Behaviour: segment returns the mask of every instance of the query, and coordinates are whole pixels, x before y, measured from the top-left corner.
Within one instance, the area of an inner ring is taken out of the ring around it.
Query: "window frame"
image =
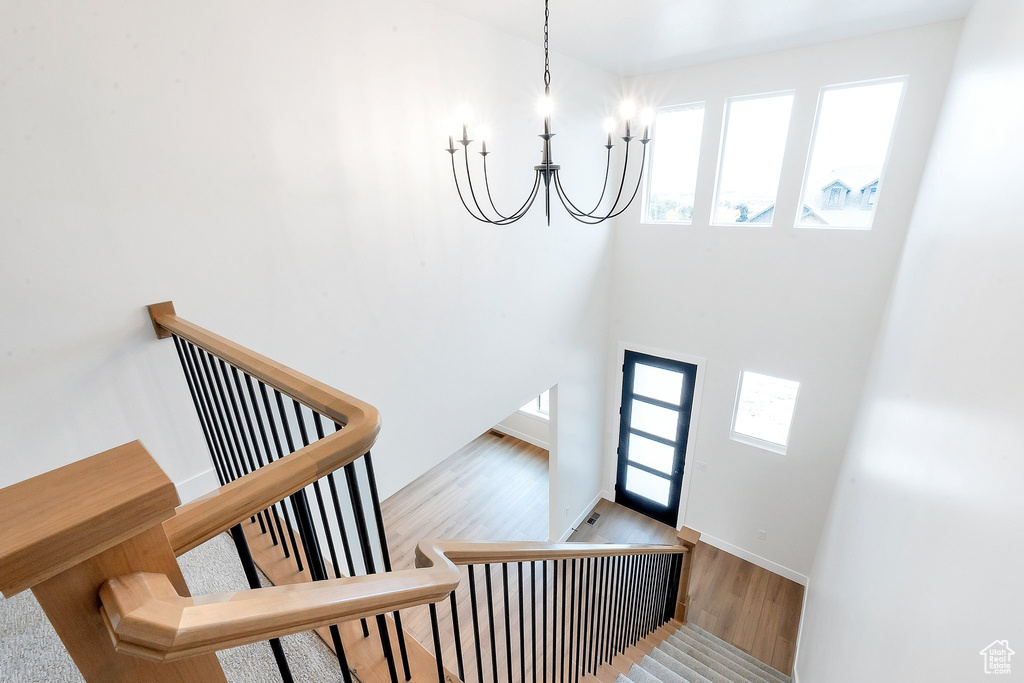
[[[771,228],[776,226],[775,216],[778,209],[779,197],[786,165],[786,160],[794,121],[793,116],[793,111],[797,101],[797,88],[790,88],[781,90],[726,97],[724,103],[718,156],[709,220],[710,227],[729,228],[744,228],[748,227],[763,228]],[[718,198],[720,190],[725,148],[726,148],[729,122],[732,113],[731,103],[738,101],[767,98],[785,95],[791,95],[790,113],[783,145],[783,157],[776,189],[774,203],[768,206],[775,206],[776,210],[770,223],[724,223],[716,221]]]
[[[550,422],[550,406],[547,414],[540,409],[541,396],[551,390],[546,390],[535,397],[529,402],[518,409],[517,413],[539,420],[546,422]],[[533,404],[536,404],[536,409],[532,408]]]
[[[648,144],[649,148],[644,170],[646,177],[643,183],[640,223],[647,225],[672,225],[693,226],[693,217],[688,221],[653,220],[648,218],[648,212],[650,196],[650,190],[653,179],[654,160],[656,153],[657,139],[657,117],[659,113],[681,111],[700,108],[702,114],[700,138],[697,151],[697,170],[694,186],[694,213],[696,213],[697,197],[696,191],[700,181],[700,171],[702,151],[706,136],[707,114],[707,99],[683,104],[669,105],[655,108],[655,115],[651,125],[651,140]]]
[[[786,454],[791,443],[792,429],[795,418],[802,386],[801,381],[788,379],[752,370],[740,370],[730,427],[730,439],[742,443],[782,455]],[[744,376],[748,372],[783,381],[797,383],[797,392],[794,398],[793,407],[786,433],[786,444],[780,444],[735,431],[736,419],[738,415],[742,391]]]
[[[808,151],[801,183],[794,226],[798,229],[829,230],[872,231],[878,209],[878,191],[884,184],[898,127],[900,123],[909,83],[909,74],[869,79],[820,86],[813,124],[810,135]],[[804,200],[806,195],[808,178],[817,140],[818,129],[821,119],[821,112],[826,91],[892,83],[901,82],[903,85],[890,132],[888,145],[879,176],[877,188],[871,206],[873,205],[871,221],[868,226],[820,225],[802,224]]]

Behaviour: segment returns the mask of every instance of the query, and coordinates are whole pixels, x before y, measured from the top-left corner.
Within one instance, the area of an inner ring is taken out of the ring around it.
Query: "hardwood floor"
[[[701,541],[696,547],[691,582],[690,621],[786,674],[791,674],[804,587]],[[610,501],[600,500],[593,510],[600,515],[594,526],[582,525],[568,540],[584,542],[672,543],[675,538],[675,529]]]
[[[414,567],[416,544],[427,538],[500,541],[548,540],[548,451],[509,436],[499,437],[488,431],[381,503],[394,570]],[[428,609],[424,606],[402,611],[403,628],[432,653],[432,635]],[[466,607],[469,603],[468,570],[463,569],[463,579],[457,591],[463,637],[466,667],[474,670],[476,664],[472,649],[472,623]],[[444,605],[437,608],[445,666],[455,672],[455,649],[450,608]],[[514,568],[509,572],[512,628],[518,633],[518,576]],[[476,569],[478,602],[483,610],[486,598],[482,566]],[[501,585],[501,572],[498,565],[492,567],[492,579],[496,587]],[[501,624],[504,612],[500,600],[496,600],[494,618]],[[490,666],[490,648],[485,638],[481,658]],[[532,589],[527,569],[523,594],[528,595]],[[504,679],[505,657],[499,657],[499,675]],[[519,661],[513,661],[513,668],[518,679]],[[530,614],[527,600],[526,615]]]

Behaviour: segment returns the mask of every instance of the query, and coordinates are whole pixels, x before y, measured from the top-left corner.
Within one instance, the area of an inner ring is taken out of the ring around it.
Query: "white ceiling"
[[[551,50],[619,74],[630,75],[862,35],[965,17],[975,0],[551,0]],[[540,45],[542,38],[543,0],[426,0],[432,4]]]

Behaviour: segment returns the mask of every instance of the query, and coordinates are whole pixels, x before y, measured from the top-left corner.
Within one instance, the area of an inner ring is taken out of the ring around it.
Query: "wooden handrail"
[[[164,523],[164,529],[176,554],[182,554],[332,472],[364,455],[374,444],[381,427],[380,413],[373,406],[178,317],[171,301],[148,306],[157,337],[166,338],[173,334],[198,346],[339,424],[345,428],[221,487],[214,494],[179,507],[173,517]]]
[[[108,580],[100,590],[101,608],[118,651],[153,660],[170,661],[346,621],[440,601],[456,588],[461,578],[455,565],[486,563],[509,563],[589,557],[652,554],[682,554],[690,551],[684,546],[512,542],[496,543],[448,541],[424,541],[417,546],[417,569],[189,598],[179,596],[165,575],[141,572]]]

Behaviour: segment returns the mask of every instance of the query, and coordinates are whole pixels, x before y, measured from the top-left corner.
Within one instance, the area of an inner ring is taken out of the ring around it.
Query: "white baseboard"
[[[602,498],[606,499],[610,499],[610,495],[607,490],[602,489],[581,513],[574,522],[562,535],[557,542],[565,542],[572,534],[586,519],[597,504]]]
[[[798,683],[799,679],[797,671],[801,641],[804,630],[804,626],[807,609],[807,605],[809,594],[809,583],[804,583],[805,588],[801,608],[800,618],[798,622],[798,631],[794,651],[793,667],[791,677],[794,682]]]
[[[219,483],[215,471],[212,467],[181,482],[175,483],[179,498],[182,503],[187,503],[219,487]]]
[[[789,579],[803,586],[807,585],[808,577],[795,571],[719,539],[701,532],[700,540],[719,549],[746,560],[767,570]]]
[[[549,450],[549,444],[518,430],[511,428],[499,423],[499,424],[493,427],[493,430],[521,440],[525,442],[539,447],[545,450]]]

